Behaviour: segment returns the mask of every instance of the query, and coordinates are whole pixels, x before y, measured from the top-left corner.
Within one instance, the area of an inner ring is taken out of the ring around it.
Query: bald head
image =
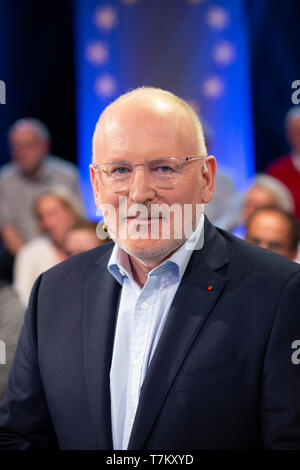
[[[100,133],[102,139],[111,134],[118,125],[124,123],[132,125],[136,132],[143,133],[147,133],[145,126],[145,114],[155,116],[160,120],[158,127],[162,127],[162,122],[172,121],[173,126],[178,129],[177,139],[181,139],[183,131],[188,133],[188,137],[194,147],[193,151],[201,155],[207,155],[207,153],[202,126],[196,114],[188,103],[178,97],[170,92],[161,89],[148,87],[141,87],[122,95],[105,109],[98,120],[93,137],[93,160],[96,161],[95,156],[95,151],[98,137]],[[168,133],[167,125],[163,130]]]

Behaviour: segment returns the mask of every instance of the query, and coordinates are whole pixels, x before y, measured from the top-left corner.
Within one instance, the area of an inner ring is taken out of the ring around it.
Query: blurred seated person
[[[235,224],[238,216],[239,202],[239,195],[236,189],[234,181],[228,170],[220,164],[218,163],[215,179],[215,188],[212,200],[205,205],[205,213],[211,222],[218,227],[228,231],[230,231]],[[215,131],[210,123],[201,115],[201,122],[203,123],[204,135],[208,152],[212,154],[212,143],[215,137]],[[196,107],[194,112],[198,112]]]
[[[70,256],[95,248],[111,240],[108,235],[104,240],[104,236],[100,238],[98,235],[100,231],[104,234],[103,224],[89,221],[83,221],[76,224],[67,232],[64,243],[64,249],[67,255]]]
[[[0,361],[0,401],[4,395],[6,388],[9,373],[12,363],[21,328],[23,324],[24,316],[24,309],[12,287],[6,283],[0,280],[0,340],[3,341],[2,346],[4,345],[4,349],[0,349],[4,354]]]
[[[230,231],[235,224],[237,217],[239,199],[239,195],[236,190],[234,182],[230,174],[218,166],[216,174],[215,185],[215,191],[212,200],[205,205],[205,213],[211,222],[222,229]]]
[[[264,207],[256,210],[250,217],[247,223],[245,240],[255,244],[263,248],[268,249],[284,256],[292,260],[296,260],[299,241],[299,237],[300,233],[298,220],[291,214],[281,209],[270,207]]]
[[[294,212],[293,198],[287,188],[278,180],[268,175],[260,174],[255,177],[254,182],[247,191],[243,199],[240,214],[240,222],[232,231],[233,234],[241,238],[244,238],[246,231],[246,225],[251,215],[259,208],[267,206],[275,207],[286,211],[292,213]]]
[[[276,159],[267,166],[266,171],[267,173],[281,181],[289,190],[293,196],[295,208],[295,215],[300,221],[300,106],[293,106],[286,115],[285,122],[285,128],[286,136],[290,149],[289,153]]]
[[[64,249],[64,241],[67,233],[72,226],[81,219],[81,213],[80,206],[70,193],[64,188],[57,188],[54,190],[50,190],[41,194],[34,203],[34,212],[42,233],[42,235],[34,239],[22,247],[15,258],[13,282],[14,287],[23,305],[27,306],[31,289],[37,277],[43,272],[67,258],[67,255]]]
[[[46,126],[38,120],[30,118],[17,120],[10,129],[8,135],[9,147],[12,161],[4,166],[0,171],[0,234],[4,250],[9,252],[12,260],[24,244],[37,236],[39,232],[31,210],[34,200],[40,192],[57,185],[62,185],[69,189],[75,197],[81,201],[81,197],[78,184],[78,172],[74,165],[57,157],[50,155],[50,135]]]

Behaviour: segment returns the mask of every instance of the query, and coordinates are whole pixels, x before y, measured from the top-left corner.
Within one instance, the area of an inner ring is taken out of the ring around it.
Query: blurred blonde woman
[[[23,305],[27,307],[31,289],[37,277],[43,272],[66,259],[67,255],[64,249],[64,241],[67,233],[73,225],[83,219],[82,208],[70,192],[65,188],[58,188],[48,190],[40,194],[35,201],[33,210],[42,235],[23,246],[15,259],[13,285]]]

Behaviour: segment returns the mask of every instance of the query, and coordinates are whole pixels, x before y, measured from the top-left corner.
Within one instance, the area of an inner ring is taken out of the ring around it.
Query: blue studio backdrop
[[[232,176],[239,191],[244,190],[255,171],[254,164],[248,39],[244,0],[83,0],[76,0],[75,17],[76,86],[77,94],[77,144],[83,196],[89,218],[97,219],[89,178],[89,168],[92,152],[92,137],[95,125],[102,110],[121,93],[142,85],[155,86],[169,90],[190,102],[202,120],[208,138],[209,153],[215,155],[220,166]]]

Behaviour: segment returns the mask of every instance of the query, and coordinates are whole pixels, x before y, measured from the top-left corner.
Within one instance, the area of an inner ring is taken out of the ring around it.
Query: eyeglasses
[[[153,185],[159,188],[165,189],[174,187],[181,177],[184,164],[195,160],[205,160],[205,156],[186,157],[180,157],[182,158],[170,157],[163,157],[151,159],[146,161],[142,164],[133,164],[127,161],[117,161],[100,164],[94,164],[92,165],[98,173],[103,186],[109,191],[114,192],[119,192],[127,190],[130,186],[133,180],[135,168],[139,167],[143,168],[147,176]]]

